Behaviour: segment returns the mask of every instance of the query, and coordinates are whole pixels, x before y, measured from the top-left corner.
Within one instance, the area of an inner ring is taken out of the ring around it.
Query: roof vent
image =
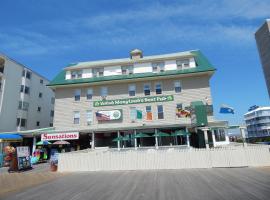
[[[135,49],[131,51],[130,54],[130,58],[133,59],[139,59],[143,57],[143,52],[139,49]]]

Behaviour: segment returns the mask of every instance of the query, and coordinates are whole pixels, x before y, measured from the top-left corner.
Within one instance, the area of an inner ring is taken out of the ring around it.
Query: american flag
[[[110,120],[110,116],[106,115],[102,113],[96,112],[96,117],[98,121],[103,121]]]

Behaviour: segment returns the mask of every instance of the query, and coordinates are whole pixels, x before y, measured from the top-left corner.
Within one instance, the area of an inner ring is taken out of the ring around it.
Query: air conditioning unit
[[[92,122],[87,122],[87,124],[88,126],[92,124]]]
[[[135,120],[131,120],[131,123],[135,123]]]
[[[101,96],[102,100],[106,100],[106,97],[108,96]]]

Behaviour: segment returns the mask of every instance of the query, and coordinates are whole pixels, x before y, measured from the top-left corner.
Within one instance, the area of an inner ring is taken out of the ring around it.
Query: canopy
[[[160,137],[164,137],[171,136],[169,134],[159,131],[153,135],[151,136],[153,137],[157,137],[155,136]]]
[[[135,135],[135,138],[140,138],[151,137],[148,135],[143,133],[139,133]]]
[[[35,144],[37,145],[47,145],[51,144],[51,142],[45,141],[40,141]]]
[[[129,136],[127,134],[126,136],[122,137],[124,136],[120,136],[113,139],[112,141],[116,142],[119,141],[126,141],[130,140]]]
[[[183,130],[177,130],[179,131],[175,131],[175,132],[170,135],[172,136],[185,136],[190,135],[190,133]]]
[[[0,134],[0,140],[22,140],[23,139],[22,136],[16,133],[17,134],[2,133],[4,134]]]

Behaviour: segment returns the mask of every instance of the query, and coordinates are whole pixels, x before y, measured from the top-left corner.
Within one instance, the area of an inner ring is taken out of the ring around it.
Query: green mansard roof
[[[176,58],[194,57],[197,66],[194,68],[179,70],[169,70],[164,72],[156,73],[149,72],[145,73],[138,73],[130,75],[114,75],[110,76],[96,77],[76,79],[70,79],[66,80],[65,77],[67,69],[85,68],[91,65],[99,66],[106,65],[114,63],[120,63],[135,62],[130,59],[118,59],[101,61],[83,62],[69,65],[64,69],[50,82],[48,86],[54,87],[75,84],[81,84],[94,83],[106,81],[122,80],[135,79],[143,78],[158,77],[185,74],[197,73],[215,71],[215,69],[205,56],[198,50],[191,51],[177,53],[152,56],[148,56],[136,61],[141,62],[146,62],[150,60],[159,60],[171,58],[175,57]]]

